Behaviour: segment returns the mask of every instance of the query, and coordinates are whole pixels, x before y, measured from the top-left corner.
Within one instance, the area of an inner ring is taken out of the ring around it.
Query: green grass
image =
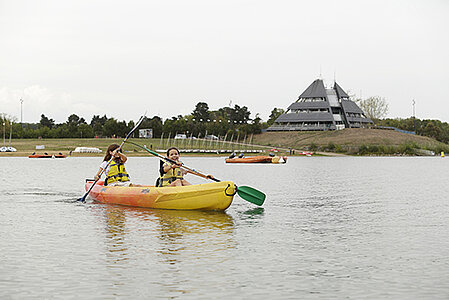
[[[28,155],[34,152],[38,153],[42,153],[46,152],[50,154],[59,153],[67,154],[72,151],[77,147],[93,147],[101,149],[103,153],[94,154],[94,153],[83,154],[77,153],[72,153],[72,155],[81,156],[103,156],[108,146],[113,143],[120,144],[124,140],[121,138],[116,139],[112,138],[90,138],[82,139],[16,139],[11,141],[11,146],[17,149],[17,153],[0,153],[1,156],[23,156]],[[155,150],[168,148],[174,146],[180,149],[193,149],[216,150],[233,150],[237,152],[248,150],[265,150],[268,148],[261,146],[238,144],[220,141],[180,139],[176,140],[172,139],[147,139],[131,138],[129,141]],[[136,156],[149,154],[138,147],[131,144],[125,143],[123,148],[125,152],[129,152]],[[40,150],[36,150],[36,145],[44,145],[46,149]]]

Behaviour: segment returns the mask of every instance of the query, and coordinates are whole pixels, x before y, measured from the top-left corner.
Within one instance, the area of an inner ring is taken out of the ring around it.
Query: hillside
[[[290,148],[299,151],[307,150],[328,155],[339,155],[343,154],[354,155],[430,155],[430,150],[437,154],[442,151],[449,154],[449,145],[439,142],[432,138],[407,134],[391,130],[365,129],[345,129],[340,131],[312,132],[301,132],[297,131],[287,132],[267,132],[253,136],[252,145],[239,145],[235,143],[212,142],[199,140],[176,140],[169,142],[165,139],[130,139],[140,144],[145,144],[156,149],[164,149],[169,145],[173,145],[183,149],[224,149],[234,149],[238,152],[245,148],[270,150],[274,146],[288,155]],[[45,152],[52,154],[60,152],[68,154],[78,146],[89,147],[95,147],[105,150],[110,143],[120,143],[122,139],[97,139],[89,138],[87,139],[13,139],[12,146],[17,147],[17,152],[0,153],[0,157],[11,156],[27,156],[34,152],[41,154]],[[124,150],[133,156],[148,156],[146,152],[126,143]],[[103,156],[103,153],[95,154],[90,153],[82,154],[72,154],[76,156]],[[45,145],[45,150],[36,150],[36,145]]]
[[[439,142],[432,138],[403,133],[392,130],[366,129],[360,129],[352,128],[337,131],[303,132],[296,131],[292,132],[267,132],[254,136],[253,143],[256,144],[267,145],[275,147],[291,148],[301,150],[333,151],[351,154],[357,154],[362,149],[368,148],[368,152],[379,152],[379,147],[385,154],[398,152],[402,148],[422,149],[437,152],[443,151],[447,152],[449,149],[449,145]]]

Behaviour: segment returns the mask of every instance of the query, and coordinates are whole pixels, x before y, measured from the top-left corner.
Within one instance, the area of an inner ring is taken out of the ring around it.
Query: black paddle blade
[[[237,192],[240,197],[245,200],[254,204],[261,206],[264,202],[266,198],[266,196],[264,193],[253,188],[248,186],[239,186],[235,188],[237,188]]]

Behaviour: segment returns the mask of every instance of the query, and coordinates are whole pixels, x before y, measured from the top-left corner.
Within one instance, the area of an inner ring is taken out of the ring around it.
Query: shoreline
[[[150,139],[132,138],[122,147],[127,156],[145,156],[150,155],[132,143],[143,145],[153,150],[166,149],[170,146],[174,146],[181,150],[192,151],[196,152],[182,152],[182,156],[205,157],[226,157],[233,151],[237,153],[243,153],[247,156],[268,155],[274,148],[280,151],[274,153],[280,156],[296,157],[303,156],[302,151],[313,152],[315,156],[339,157],[350,156],[369,156],[390,157],[413,156],[440,156],[440,153],[449,153],[449,145],[424,136],[418,136],[392,131],[369,129],[353,129],[336,131],[316,132],[267,132],[255,135],[250,144],[244,142],[215,140],[185,139],[166,139],[156,138]],[[0,157],[27,157],[33,153],[55,155],[61,153],[70,157],[103,157],[108,146],[113,143],[120,144],[122,138],[71,138],[55,139],[51,138],[31,139],[17,139],[10,140],[5,146],[10,145],[18,150],[17,152],[0,152]],[[73,152],[77,147],[101,149],[102,153],[85,153]],[[204,151],[219,151],[219,153],[209,152]],[[296,154],[291,154],[293,149]]]

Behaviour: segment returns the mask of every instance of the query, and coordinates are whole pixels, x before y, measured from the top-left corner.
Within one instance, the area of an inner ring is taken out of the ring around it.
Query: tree
[[[245,124],[250,120],[249,116],[251,114],[246,106],[240,107],[239,105],[235,105],[233,111],[234,109],[234,115],[233,113],[232,119],[236,121],[236,123]]]
[[[42,127],[46,127],[50,129],[52,129],[54,127],[55,123],[56,122],[52,119],[47,118],[43,113],[41,116],[40,124]]]
[[[90,125],[93,127],[97,124],[100,124],[102,127],[108,119],[106,115],[105,115],[102,117],[101,117],[98,115],[94,115],[92,118]]]
[[[389,107],[385,99],[386,98],[382,98],[379,96],[373,96],[375,97],[370,97],[364,100],[357,100],[358,104],[367,117],[373,120],[377,120],[382,118],[385,117],[388,112]]]
[[[428,136],[434,138],[438,140],[438,139],[441,134],[441,130],[438,126],[435,121],[431,120],[433,121],[428,122],[426,126],[423,128],[423,132],[422,130],[423,135]]]
[[[107,137],[113,137],[118,136],[119,126],[117,120],[113,119],[115,118],[111,118],[106,121],[104,126],[103,129],[103,134]]]
[[[271,126],[279,116],[285,113],[286,112],[282,109],[278,108],[274,108],[271,112],[270,117],[269,115],[269,120],[267,122],[268,125]]]
[[[162,133],[162,129],[163,125],[162,119],[158,116],[154,116],[154,117],[150,119],[146,117],[144,119],[140,127],[138,128],[143,129],[152,129],[153,131],[153,137],[160,137]]]
[[[68,119],[67,124],[78,125],[80,120],[80,117],[75,114],[73,114],[68,117]]]
[[[199,102],[198,104],[197,102],[195,109],[192,114],[196,122],[206,121],[208,120],[210,116],[208,104],[204,102]]]
[[[95,135],[94,134],[93,130],[91,126],[87,124],[80,124],[77,129],[77,136],[81,138],[91,138]]]
[[[262,119],[260,118],[258,112],[253,120],[251,125],[250,125],[248,133],[254,133],[258,134],[261,133],[262,127],[263,129]]]

